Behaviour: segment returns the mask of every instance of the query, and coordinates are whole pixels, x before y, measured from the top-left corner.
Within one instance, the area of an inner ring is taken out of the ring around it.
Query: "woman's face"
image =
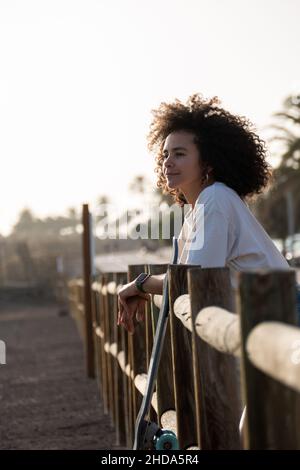
[[[166,178],[168,187],[171,189],[179,189],[183,192],[185,192],[185,188],[200,187],[204,176],[201,168],[199,151],[194,141],[194,134],[184,131],[174,131],[167,136],[163,148],[164,161],[163,162],[163,172]]]

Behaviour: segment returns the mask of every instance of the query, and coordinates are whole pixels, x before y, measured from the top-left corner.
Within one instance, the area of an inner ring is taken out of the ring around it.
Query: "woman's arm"
[[[163,283],[166,273],[159,275],[151,275],[143,284],[143,289],[144,289],[146,293],[162,295],[163,291]]]
[[[166,274],[165,273],[160,275],[151,275],[143,284],[143,288],[146,292],[145,294],[138,290],[135,284],[135,280],[123,286],[118,293],[118,319],[117,323],[118,325],[122,324],[129,332],[134,333],[133,317],[137,314],[136,318],[139,321],[143,320],[143,315],[139,313],[144,311],[145,302],[149,300],[150,298],[149,294],[157,294],[162,295],[164,278]]]

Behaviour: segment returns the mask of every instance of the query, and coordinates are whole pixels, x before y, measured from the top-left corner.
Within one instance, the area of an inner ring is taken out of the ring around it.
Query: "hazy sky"
[[[191,93],[200,92],[207,97],[217,95],[231,112],[247,116],[255,123],[261,136],[265,137],[262,128],[272,122],[271,114],[281,109],[283,99],[290,93],[300,89],[300,0],[294,0],[72,0],[19,0],[0,0],[0,150],[1,154],[0,215],[0,233],[6,234],[22,208],[29,205],[37,216],[61,214],[70,206],[79,206],[84,202],[94,203],[98,196],[106,194],[119,204],[130,203],[129,183],[135,175],[144,174],[154,183],[153,158],[148,154],[146,139],[153,109],[161,102],[177,98],[185,100]]]

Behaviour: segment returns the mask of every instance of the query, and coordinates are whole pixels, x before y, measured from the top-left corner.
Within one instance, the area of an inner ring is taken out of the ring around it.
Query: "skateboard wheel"
[[[172,431],[166,430],[161,430],[161,432],[155,437],[154,446],[156,450],[178,450],[179,448],[178,441],[176,435]]]

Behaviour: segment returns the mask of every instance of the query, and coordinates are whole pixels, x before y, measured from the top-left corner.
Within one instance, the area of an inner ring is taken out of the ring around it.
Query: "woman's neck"
[[[213,184],[216,181],[209,180],[208,181],[199,186],[198,186],[194,188],[189,188],[186,190],[182,190],[182,192],[184,195],[188,203],[192,205],[192,209],[194,209],[195,204],[201,192],[207,187]]]

